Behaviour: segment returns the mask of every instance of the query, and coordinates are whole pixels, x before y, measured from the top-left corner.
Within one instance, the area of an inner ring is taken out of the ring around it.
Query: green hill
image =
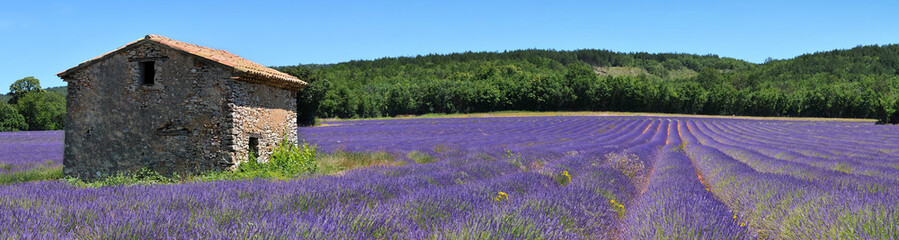
[[[473,52],[353,61],[328,65],[283,66],[278,69],[312,82],[311,86],[303,95],[301,114],[308,120],[311,116],[344,118],[392,116],[406,114],[479,112],[505,110],[538,110],[634,111],[728,115],[874,118],[884,121],[899,120],[895,110],[899,108],[899,45],[867,46],[809,54],[786,60],[771,60],[764,64],[755,64],[736,59],[707,55],[668,53],[624,53],[591,49],[570,51],[540,50],[522,50],[502,52]]]
[[[753,91],[762,91],[777,92],[785,101],[798,106],[789,115],[836,117],[856,117],[877,118],[887,122],[890,118],[893,123],[899,121],[899,115],[894,111],[899,110],[899,44],[881,45],[861,46],[846,50],[838,50],[802,55],[792,59],[771,61],[747,71],[734,73],[732,84],[740,88],[747,88]]]
[[[899,123],[899,44],[866,46],[808,54],[785,60],[772,60],[759,64],[719,56],[673,53],[625,53],[591,49],[564,51],[531,49],[501,52],[472,52],[352,61],[334,64],[316,64],[275,67],[312,83],[300,96],[300,118],[307,123],[317,117],[358,118],[433,113],[463,113],[511,110],[550,111],[616,111],[727,115],[862,118],[876,118],[883,122]],[[66,95],[66,87],[52,87],[45,90]],[[9,96],[0,94],[0,100],[7,101]]]
[[[758,88],[772,87],[787,91],[795,91],[805,89],[813,89],[822,84],[835,86],[848,85],[872,90],[881,93],[889,94],[899,88],[899,50],[899,44],[883,45],[861,46],[846,50],[836,50],[803,55],[787,60],[772,61],[762,65],[758,68],[740,74],[739,76]]]

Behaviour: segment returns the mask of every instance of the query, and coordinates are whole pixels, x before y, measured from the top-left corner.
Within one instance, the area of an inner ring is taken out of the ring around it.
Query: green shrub
[[[238,172],[248,172],[259,171],[277,173],[274,175],[293,176],[305,173],[314,173],[317,171],[316,154],[316,148],[305,143],[300,147],[285,139],[279,145],[272,153],[268,161],[264,163],[259,163],[255,156],[251,155],[249,160],[238,167]]]
[[[317,171],[316,156],[316,148],[305,143],[300,147],[290,142],[284,140],[273,152],[269,161],[267,164],[283,172],[293,175],[297,175],[303,173],[314,173]]]
[[[288,179],[296,177],[306,173],[314,173],[318,172],[318,163],[316,160],[316,147],[304,143],[301,147],[285,139],[278,146],[272,153],[268,161],[263,163],[259,162],[255,156],[251,154],[249,158],[246,162],[241,163],[235,171],[211,172],[198,176],[190,177],[192,181],[244,180],[245,179],[265,178],[272,179]]]

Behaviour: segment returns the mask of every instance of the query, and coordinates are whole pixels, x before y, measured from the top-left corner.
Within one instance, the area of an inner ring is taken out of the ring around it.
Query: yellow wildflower
[[[615,200],[610,200],[610,203],[614,204],[615,202]]]
[[[496,202],[502,202],[504,200],[508,202],[509,200],[509,199],[508,195],[504,192],[498,192],[498,195],[492,199]]]
[[[561,185],[565,185],[571,182],[571,178],[570,174],[566,171],[562,171],[559,175],[554,177],[557,182]]]

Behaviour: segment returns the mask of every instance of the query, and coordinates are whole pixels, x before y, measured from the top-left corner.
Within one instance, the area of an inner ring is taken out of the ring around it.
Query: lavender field
[[[31,132],[0,132],[0,174],[9,173],[19,171],[25,171],[39,167],[58,167],[62,165],[64,131],[33,131]]]
[[[492,117],[486,118],[338,121],[326,122],[320,127],[298,129],[300,138],[318,147],[319,153],[356,152],[383,153],[395,156],[394,163],[287,181],[258,180],[87,188],[76,188],[63,181],[26,182],[0,186],[0,239],[158,239],[575,239],[898,239],[899,231],[899,128],[865,123],[650,117]],[[0,174],[26,170],[50,160],[61,163],[62,132],[0,133]]]

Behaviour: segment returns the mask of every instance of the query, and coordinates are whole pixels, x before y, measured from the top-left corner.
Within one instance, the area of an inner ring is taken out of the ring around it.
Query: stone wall
[[[230,69],[204,59],[182,53],[153,43],[149,42],[115,53],[107,58],[79,70],[67,78],[68,86],[64,171],[66,175],[87,178],[106,176],[120,172],[126,172],[146,167],[168,175],[174,172],[196,173],[229,168],[234,164],[232,135],[232,104],[227,100],[231,97],[232,87],[243,85],[235,83]],[[139,61],[155,60],[155,85],[140,85]]]
[[[234,136],[233,145],[233,158],[240,162],[247,160],[249,155],[249,137],[257,137],[259,141],[259,154],[258,158],[260,162],[266,162],[274,148],[284,139],[296,144],[297,140],[296,105],[296,92],[243,81],[234,81],[232,86],[234,98],[230,100],[234,125],[232,131]]]

